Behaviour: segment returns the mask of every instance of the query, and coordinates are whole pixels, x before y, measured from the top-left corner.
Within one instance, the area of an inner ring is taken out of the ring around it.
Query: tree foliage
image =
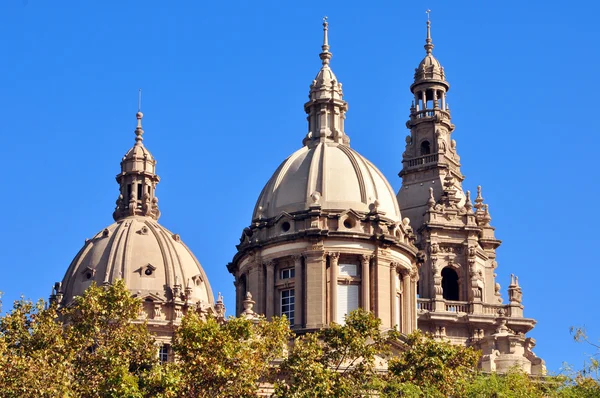
[[[454,345],[419,332],[404,337],[394,330],[382,332],[380,320],[365,310],[354,311],[347,316],[343,325],[335,324],[316,332],[294,337],[285,318],[265,319],[230,318],[225,323],[211,317],[205,319],[193,311],[187,313],[175,334],[173,348],[177,358],[173,363],[158,363],[156,344],[146,325],[136,320],[141,302],[131,297],[124,283],[120,281],[111,286],[92,286],[67,309],[21,299],[0,320],[0,397],[42,397],[85,398],[90,397],[169,398],[192,397],[256,397],[270,384],[274,389],[274,397],[286,398],[323,397],[450,397],[531,398],[535,397],[582,398],[600,397],[597,356],[600,346],[590,341],[584,329],[572,329],[574,339],[596,349],[584,369],[550,377],[532,378],[516,368],[503,375],[477,372],[478,351]],[[381,371],[387,363],[388,371]]]
[[[391,353],[391,343],[397,339],[397,333],[393,331],[381,333],[380,329],[381,321],[369,312],[359,309],[346,316],[344,325],[332,324],[329,328],[297,338],[288,356],[280,366],[281,380],[276,383],[276,397],[359,397],[367,396],[377,390],[381,383],[380,374],[377,370],[377,362]]]
[[[15,302],[13,309],[0,319],[0,397],[139,397],[143,396],[138,387],[138,382],[144,371],[156,364],[156,354],[154,340],[145,325],[133,323],[141,303],[130,295],[123,282],[107,287],[92,286],[68,308],[59,310],[54,306],[46,307],[42,301],[35,303],[23,299]]]
[[[465,392],[465,387],[474,376],[480,354],[472,348],[454,345],[448,342],[437,340],[419,331],[406,336],[404,350],[397,356],[391,359],[389,363],[389,377],[392,385],[396,385],[410,383],[432,394],[436,391],[443,396],[462,396]]]
[[[243,318],[230,318],[226,323],[222,324],[212,317],[202,319],[194,312],[189,312],[184,318],[176,334],[173,348],[177,356],[177,363],[181,376],[180,391],[181,397],[254,397],[259,390],[260,383],[269,381],[274,372],[274,361],[283,357],[288,342],[291,337],[288,321],[284,318],[275,318],[269,322],[262,318],[251,320]]]

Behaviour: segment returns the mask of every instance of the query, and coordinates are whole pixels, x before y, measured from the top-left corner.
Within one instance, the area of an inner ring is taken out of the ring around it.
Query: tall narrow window
[[[137,199],[140,200],[142,199],[143,193],[143,186],[140,184],[138,184],[137,187]]]
[[[429,141],[426,140],[421,143],[420,151],[421,155],[427,155],[431,153],[431,150]]]
[[[338,285],[337,288],[338,292],[337,303],[337,307],[336,322],[339,324],[345,324],[345,316],[351,312],[359,307],[359,285]]]
[[[455,270],[447,267],[441,271],[442,278],[442,282],[443,298],[446,300],[456,301],[459,300],[459,295],[458,276]]]
[[[169,345],[165,344],[163,345],[161,345],[159,351],[159,361],[163,364],[169,361]]]
[[[294,324],[295,306],[295,289],[287,289],[285,290],[281,290],[281,316],[285,315],[292,326]]]
[[[127,197],[125,198],[128,202],[130,200],[132,192],[132,188],[131,184],[127,184]]]

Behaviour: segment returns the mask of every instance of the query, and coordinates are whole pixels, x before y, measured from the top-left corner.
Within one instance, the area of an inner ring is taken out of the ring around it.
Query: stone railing
[[[417,310],[420,312],[428,311],[432,311],[433,309],[433,303],[431,300],[427,299],[417,299]]]
[[[430,154],[422,156],[421,156],[407,161],[407,167],[413,167],[430,163],[439,161],[438,160],[438,154]]]
[[[483,304],[482,314],[487,315],[493,315],[498,316],[501,309],[505,310],[504,311],[505,316],[508,316],[507,306],[502,304]]]
[[[411,119],[418,119],[435,117],[437,115],[441,118],[450,118],[450,113],[441,109],[437,108],[439,109],[427,109],[423,110],[415,111],[410,115]]]
[[[456,301],[445,301],[445,308],[446,312],[454,312],[469,313],[470,307],[469,303],[468,302]]]
[[[464,301],[455,301],[443,300],[444,305],[443,307],[445,312],[462,313],[474,314],[474,309],[471,302]],[[504,316],[510,317],[510,306],[506,304],[496,304],[482,303],[481,312],[477,312],[478,314],[485,315],[500,316],[500,310],[504,310]],[[435,312],[435,303],[434,299],[420,298],[417,301],[417,308],[418,312]]]

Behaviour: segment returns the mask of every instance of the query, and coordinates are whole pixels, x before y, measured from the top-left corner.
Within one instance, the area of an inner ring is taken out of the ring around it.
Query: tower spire
[[[335,142],[348,145],[350,140],[344,131],[345,112],[347,111],[347,104],[343,99],[342,84],[338,81],[329,64],[332,57],[330,50],[328,34],[328,17],[323,17],[323,43],[321,47],[322,51],[319,55],[322,65],[317,75],[310,85],[309,100],[304,106],[305,112],[308,114],[309,130],[303,141],[304,145],[312,146],[322,142]]]
[[[332,53],[329,51],[330,47],[328,43],[328,17],[326,16],[324,17],[323,18],[323,30],[324,36],[322,48],[322,51],[320,55],[320,59],[321,59],[324,66],[329,64],[330,60],[332,57]]]
[[[427,14],[427,32],[426,43],[424,47],[426,51],[427,54],[431,54],[434,47],[431,37],[431,29],[430,14],[431,10],[428,9],[426,12]]]
[[[138,112],[136,113],[137,125],[135,129],[136,141],[132,148],[130,148],[121,161],[121,172],[115,177],[120,186],[120,193],[116,203],[116,208],[113,214],[113,219],[118,220],[131,216],[148,216],[157,220],[160,216],[160,212],[158,208],[158,199],[155,195],[155,188],[160,179],[155,171],[156,161],[147,149],[142,143],[144,131],[142,127],[142,123],[143,115],[141,111],[141,90],[140,88],[138,99]]]

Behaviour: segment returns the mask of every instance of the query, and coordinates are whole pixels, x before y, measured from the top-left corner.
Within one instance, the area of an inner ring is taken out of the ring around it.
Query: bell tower
[[[398,193],[398,201],[404,215],[410,219],[411,225],[416,231],[423,222],[423,216],[427,209],[427,202],[429,198],[429,188],[433,188],[433,193],[436,200],[442,196],[447,175],[452,176],[452,183],[456,186],[459,203],[464,203],[461,185],[464,178],[460,171],[460,159],[456,151],[456,142],[450,138],[455,126],[451,123],[451,114],[446,98],[450,86],[446,79],[444,69],[432,53],[434,47],[431,37],[431,24],[428,18],[425,49],[426,55],[415,70],[414,83],[409,87],[414,96],[410,109],[410,115],[406,125],[410,132],[406,137],[406,146],[403,156],[403,167],[399,175],[402,179],[402,188]]]
[[[456,142],[451,137],[454,127],[447,101],[449,86],[444,69],[432,53],[431,23],[428,19],[425,48],[426,54],[415,71],[413,84],[409,87],[414,97],[407,126],[411,133],[407,137],[400,175],[403,184],[397,196],[403,216],[407,216],[415,232],[420,266],[417,293],[418,328],[457,344],[475,347],[483,352],[480,367],[487,371],[504,372],[514,365],[529,373],[539,375],[544,373],[544,362],[532,352],[536,340],[525,336],[535,326],[536,320],[524,317],[523,293],[516,276],[512,278],[508,288],[509,302],[503,303],[500,284],[496,282],[496,250],[502,242],[496,238],[488,205],[484,201],[480,186],[472,203],[470,191],[463,191],[462,184],[464,177],[460,170],[460,160],[456,148]]]

